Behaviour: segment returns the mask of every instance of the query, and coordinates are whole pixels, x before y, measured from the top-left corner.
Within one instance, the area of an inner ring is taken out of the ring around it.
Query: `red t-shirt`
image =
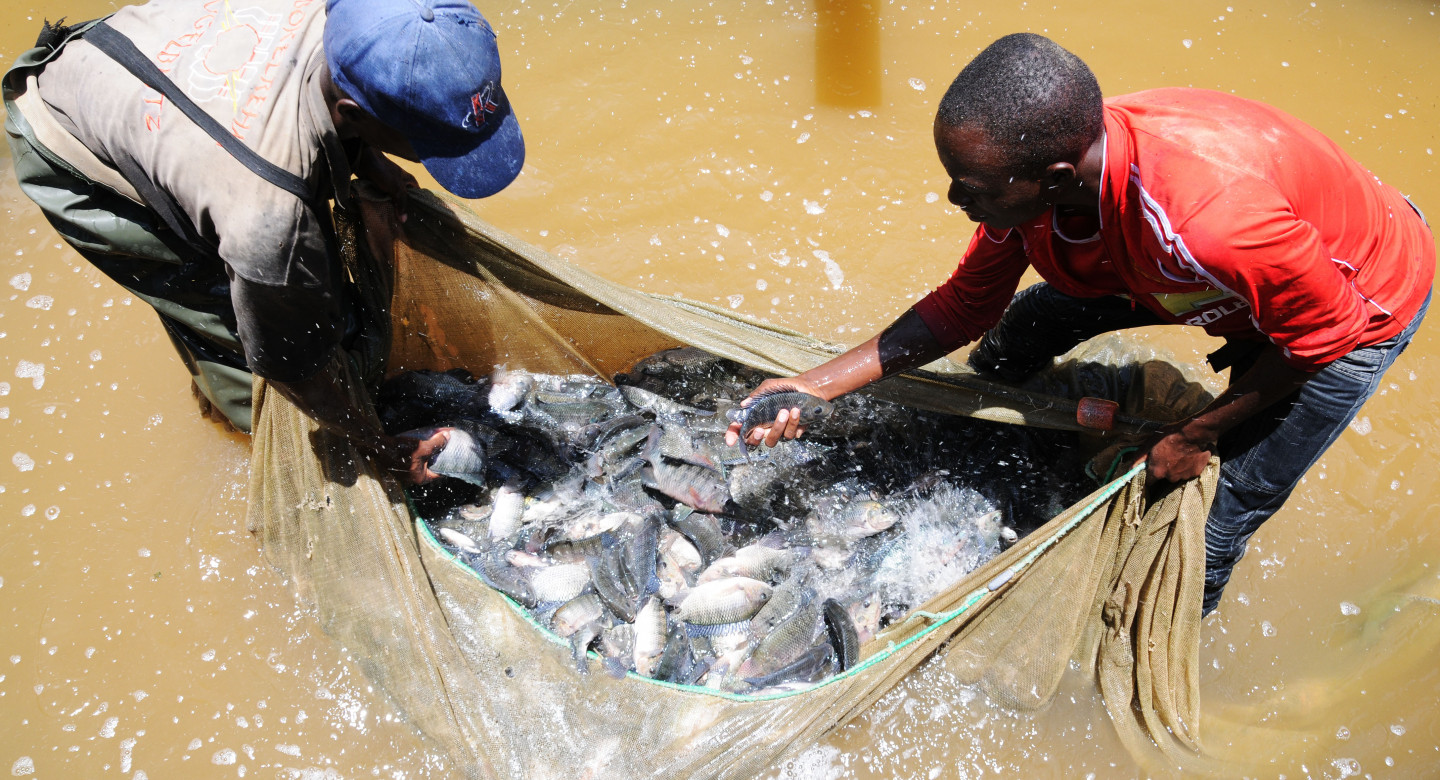
[[[1429,229],[1399,191],[1382,183],[1317,131],[1275,108],[1224,93],[1171,87],[1108,99],[1105,106],[1105,155],[1097,233],[1094,219],[1065,220],[1052,210],[1033,221],[1002,233],[980,226],[950,280],[914,306],[941,344],[951,350],[978,338],[999,320],[1028,265],[1061,292],[1079,298],[1122,294],[1171,322],[1202,326],[1212,335],[1274,342],[1293,367],[1315,370],[1359,347],[1373,345],[1399,333],[1412,320],[1432,286],[1436,249]]]

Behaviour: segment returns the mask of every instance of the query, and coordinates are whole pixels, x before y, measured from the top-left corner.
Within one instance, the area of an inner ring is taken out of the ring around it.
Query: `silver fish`
[[[792,556],[788,550],[774,548],[761,543],[754,543],[736,551],[731,555],[717,560],[700,573],[696,581],[699,584],[729,577],[741,576],[764,581],[771,580],[790,568]]]
[[[667,618],[664,606],[659,598],[652,596],[645,601],[638,612],[634,626],[634,668],[637,673],[646,677],[653,677],[667,641]]]
[[[522,525],[525,501],[524,490],[517,484],[508,482],[495,490],[491,497],[492,505],[489,523],[489,535],[492,540],[509,539]]]
[[[477,544],[468,536],[456,530],[442,527],[438,529],[438,534],[443,541],[463,551],[473,553],[478,553],[481,551]]]
[[[651,466],[641,471],[641,477],[646,486],[656,490],[690,507],[709,512],[723,512],[730,500],[729,486],[718,472],[691,464],[669,465],[659,453],[659,443],[661,432],[659,426],[651,426],[644,456]]]
[[[813,593],[807,593],[798,608],[786,619],[778,624],[763,637],[755,641],[751,655],[738,671],[743,678],[767,676],[789,665],[800,658],[814,643],[821,624],[822,609]]]
[[[437,474],[458,479],[482,487],[486,486],[486,454],[482,443],[469,431],[461,427],[450,428],[448,439],[441,449],[430,456],[428,467]]]
[[[511,411],[522,405],[535,386],[535,379],[531,375],[518,371],[512,372],[499,367],[492,377],[492,382],[488,395],[488,401],[491,409],[498,412],[506,412]]]
[[[733,623],[751,618],[769,599],[772,589],[767,583],[740,577],[736,577],[698,585],[691,589],[675,612],[676,620],[699,625],[712,625]]]
[[[588,566],[581,564],[561,564],[530,570],[528,578],[532,592],[537,600],[542,603],[553,602],[567,602],[575,598],[590,587],[590,572]]]

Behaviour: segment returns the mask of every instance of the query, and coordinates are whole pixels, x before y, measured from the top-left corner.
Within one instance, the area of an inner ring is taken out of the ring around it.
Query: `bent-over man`
[[[942,100],[933,126],[937,151],[951,182],[948,199],[980,225],[951,278],[873,339],[796,378],[768,381],[759,390],[787,386],[830,399],[894,373],[929,362],[978,339],[968,361],[977,370],[1015,381],[1039,370],[1082,341],[1115,329],[1166,323],[1197,325],[1227,342],[1210,360],[1216,370],[1231,367],[1229,387],[1203,411],[1167,427],[1142,447],[1150,477],[1175,481],[1197,477],[1216,451],[1223,459],[1218,488],[1206,527],[1205,615],[1214,610],[1249,537],[1282,506],[1296,485],[1380,386],[1381,377],[1413,337],[1427,310],[1435,264],[1434,240],[1419,210],[1312,128],[1275,108],[1231,95],[1196,89],[1157,89],[1104,100],[1094,75],[1080,59],[1043,36],[1017,33],[997,40],[962,70]],[[750,435],[771,445],[801,431],[792,409]],[[1022,273],[1032,265],[1046,281],[1015,294]]]
[[[421,162],[443,187],[463,197],[482,198],[505,188],[523,167],[524,143],[504,91],[494,32],[467,0],[281,0],[156,0],[124,8],[103,20],[68,27],[47,24],[36,47],[22,55],[3,78],[7,135],[19,184],[63,237],[101,271],[154,307],[204,399],[238,429],[250,430],[251,373],[263,377],[323,425],[344,433],[377,464],[421,481],[432,478],[424,458],[447,439],[443,431],[423,441],[391,437],[366,423],[327,366],[357,336],[361,300],[340,261],[330,205],[352,206],[351,173],[370,179],[393,196],[416,182],[384,154]]]

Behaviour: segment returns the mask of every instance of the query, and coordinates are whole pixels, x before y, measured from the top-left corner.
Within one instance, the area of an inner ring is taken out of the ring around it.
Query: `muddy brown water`
[[[1436,164],[1440,25],[1435,4],[1416,2],[1064,2],[808,4],[781,2],[489,3],[483,9],[500,34],[507,87],[526,131],[530,157],[520,180],[476,210],[508,231],[627,285],[704,300],[850,344],[869,336],[950,272],[973,226],[943,199],[946,186],[928,130],[936,102],[958,69],[994,37],[1021,29],[1049,34],[1090,62],[1108,95],[1170,84],[1222,89],[1277,104],[1315,125],[1433,214],[1440,211]],[[6,158],[0,181],[0,383],[0,773],[38,777],[447,777],[448,769],[302,607],[244,529],[247,442],[197,418],[183,370],[151,312],[68,250],[17,189]],[[1433,662],[1440,637],[1440,535],[1434,533],[1440,488],[1427,448],[1437,431],[1437,339],[1424,328],[1377,396],[1252,544],[1219,611],[1202,629],[1202,739],[1258,777],[1422,777],[1440,774],[1440,673]],[[1148,774],[1120,747],[1094,689],[1079,676],[1046,711],[1009,713],[926,668],[857,721],[774,772],[784,778],[1134,777]],[[30,43],[43,17],[89,18],[109,11],[107,2],[7,3],[0,12],[0,55],[7,63]],[[1173,327],[1136,336],[1191,363],[1212,346],[1204,336]]]

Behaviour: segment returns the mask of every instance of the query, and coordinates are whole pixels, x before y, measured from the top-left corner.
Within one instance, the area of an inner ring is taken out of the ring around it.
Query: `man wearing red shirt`
[[[1216,92],[1191,89],[1160,89],[1103,100],[1093,73],[1077,57],[1040,35],[1018,34],[999,39],[965,67],[942,100],[933,129],[939,156],[952,181],[948,198],[980,225],[952,278],[868,342],[796,378],[769,381],[831,399],[888,375],[929,362],[979,338],[969,363],[980,371],[1016,381],[1048,365],[1079,342],[1112,329],[1169,323],[1197,325],[1228,341],[1210,360],[1216,370],[1232,367],[1228,389],[1202,412],[1166,428],[1143,447],[1150,477],[1179,481],[1198,476],[1214,451],[1222,457],[1221,479],[1206,527],[1207,572],[1203,611],[1212,612],[1251,534],[1279,509],[1300,479],[1350,422],[1418,328],[1428,304],[1435,263],[1434,239],[1417,209],[1312,128],[1269,106]],[[771,444],[801,432],[793,413],[781,412],[773,426],[758,428],[751,438]],[[1031,265],[1047,281],[1014,295],[1020,279]]]

